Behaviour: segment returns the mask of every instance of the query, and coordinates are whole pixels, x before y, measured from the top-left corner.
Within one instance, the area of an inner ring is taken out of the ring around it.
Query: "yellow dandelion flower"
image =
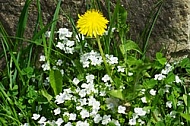
[[[78,28],[80,33],[84,35],[86,35],[92,37],[96,37],[98,35],[103,35],[103,32],[104,34],[106,27],[107,29],[107,25],[109,21],[102,15],[102,13],[97,10],[93,10],[95,9],[91,10],[88,10],[85,14],[80,16],[79,14],[79,20],[77,22],[77,28]]]

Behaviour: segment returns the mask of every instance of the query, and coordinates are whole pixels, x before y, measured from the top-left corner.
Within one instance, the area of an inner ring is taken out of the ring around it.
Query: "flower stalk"
[[[111,73],[109,67],[107,63],[106,58],[101,45],[99,36],[96,37],[96,38],[98,45],[99,50],[102,58],[107,72],[110,77],[111,77]]]

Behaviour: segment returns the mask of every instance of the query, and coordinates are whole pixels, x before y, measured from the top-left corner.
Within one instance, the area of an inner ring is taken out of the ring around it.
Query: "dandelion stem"
[[[96,39],[98,43],[99,50],[104,63],[107,73],[111,78],[111,76],[110,70],[107,63],[106,58],[105,56],[101,45],[99,36],[97,36]]]

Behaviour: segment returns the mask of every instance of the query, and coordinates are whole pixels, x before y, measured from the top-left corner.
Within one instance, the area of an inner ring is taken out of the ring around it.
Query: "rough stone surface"
[[[189,53],[190,45],[189,46],[190,40],[190,0],[165,0],[159,16],[152,33],[150,39],[150,43],[148,47],[148,53],[150,56],[154,56],[156,51],[159,51],[162,47],[162,49],[167,50],[165,54],[169,57],[183,57]],[[139,38],[139,36],[143,31],[148,20],[151,17],[150,12],[155,11],[154,8],[158,0],[121,0],[121,2],[128,11],[128,22],[130,25],[130,31],[132,39],[138,42],[143,42]],[[24,0],[0,0],[0,20],[4,26],[7,31],[9,35],[14,36],[17,27],[18,21],[19,16],[24,4]],[[64,12],[65,13],[69,14],[76,19],[78,13],[82,13],[85,11],[85,7],[90,4],[90,0],[63,0],[61,5]],[[56,4],[54,0],[40,0],[43,16],[43,20],[45,24],[49,23],[52,19]],[[34,25],[36,21],[38,10],[37,12],[36,0],[33,0],[29,10],[29,17],[25,35],[26,38],[30,38],[34,30]],[[66,17],[64,15],[60,15],[60,19],[58,25],[60,27],[70,26],[67,21]],[[113,0],[111,5],[112,11],[114,8],[117,0]],[[105,0],[100,0],[101,6],[105,9]]]
[[[150,42],[151,43],[149,47],[151,48],[148,50],[154,52],[149,54],[155,54],[154,50],[155,51],[157,51],[161,49],[161,47],[165,47],[163,49],[167,50],[166,53],[168,57],[168,58],[172,56],[173,58],[178,57],[182,57],[186,55],[188,55],[190,47],[190,35],[189,37],[190,31],[190,1],[188,0],[165,0],[159,16],[152,33],[151,35]],[[131,29],[132,34],[134,34],[142,32],[144,27],[145,27],[146,21],[149,17],[150,13],[153,9],[157,0],[148,0],[141,2],[143,1],[131,1],[128,6],[129,6],[129,21],[131,21]],[[137,8],[135,12],[133,14],[133,8]]]

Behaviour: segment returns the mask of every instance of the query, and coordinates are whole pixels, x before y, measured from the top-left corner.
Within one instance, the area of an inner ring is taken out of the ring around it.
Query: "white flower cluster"
[[[171,71],[173,70],[173,66],[169,65],[171,64],[166,64],[165,67],[166,68],[161,71],[161,74],[156,74],[154,79],[157,80],[161,80],[165,79],[167,74]],[[175,81],[173,82],[180,83],[182,82],[178,76],[176,74],[175,79]]]
[[[57,47],[65,52],[65,53],[72,54],[74,53],[74,48],[75,42],[68,39],[69,38],[73,37],[72,36],[72,32],[71,32],[66,28],[60,28],[58,32],[57,33],[59,34],[59,38],[60,42],[57,43],[56,47]]]
[[[77,126],[90,126],[90,124],[89,120],[93,119],[93,124],[98,124],[107,125],[111,122],[115,124],[116,126],[120,126],[120,125],[119,121],[115,119],[110,115],[106,115],[106,114],[102,115],[101,110],[102,112],[101,107],[102,101],[97,100],[100,99],[102,93],[102,87],[100,90],[99,87],[97,87],[101,85],[96,85],[94,82],[95,76],[91,74],[87,74],[85,78],[86,82],[81,82],[79,79],[75,78],[73,80],[73,84],[75,85],[75,89],[71,88],[67,88],[63,90],[63,92],[56,96],[54,102],[59,106],[63,106],[61,107],[56,108],[53,110],[53,114],[57,117],[61,117],[66,118],[69,120],[65,122],[62,118],[58,118],[56,121],[54,120],[51,121],[46,119],[45,117],[38,114],[33,114],[33,115],[32,119],[38,121],[39,124],[44,126],[47,124],[52,124],[60,126],[62,125],[67,126],[71,126],[74,124]],[[72,109],[72,110],[67,109],[67,107],[63,107],[64,105],[67,101],[72,102],[77,106]],[[113,104],[118,104],[118,99],[114,100],[110,99],[112,98],[106,98],[108,99],[103,101],[105,102],[109,102],[107,106],[109,110],[109,106],[113,103],[110,102],[117,102]],[[121,106],[116,105],[118,106],[118,114],[125,114],[126,107],[125,109],[125,107],[120,105]],[[108,75],[104,75],[103,79],[101,80],[104,82],[110,81],[110,79]]]
[[[136,125],[138,121],[139,124],[140,122],[140,126],[141,125],[145,124],[145,121],[142,120],[138,117],[145,116],[147,112],[144,110],[142,109],[144,108],[134,108],[134,112],[136,113],[133,113],[133,118],[129,120],[129,125]]]
[[[90,64],[94,66],[99,65],[103,62],[101,55],[93,50],[91,50],[91,52],[83,54],[82,56],[81,54],[80,61],[83,65],[83,68],[88,68]]]
[[[167,77],[166,76],[171,70],[172,72],[173,67],[169,64],[167,63],[165,66],[165,70],[164,68],[161,72],[161,74],[156,74],[154,79],[157,80],[162,80]]]
[[[41,65],[43,66],[41,66],[43,70],[43,71],[47,71],[50,70],[50,66],[47,62],[43,64]],[[45,56],[43,55],[41,55],[39,61],[41,62],[45,62],[46,60]]]
[[[83,65],[83,68],[88,68],[90,64],[91,65],[95,66],[100,65],[102,65],[100,64],[104,62],[103,61],[101,55],[93,50],[91,52],[83,54],[82,56],[81,54],[80,61]],[[118,58],[113,56],[114,55],[109,55],[107,54],[105,55],[106,57],[107,62],[111,65],[119,63],[118,62]]]

